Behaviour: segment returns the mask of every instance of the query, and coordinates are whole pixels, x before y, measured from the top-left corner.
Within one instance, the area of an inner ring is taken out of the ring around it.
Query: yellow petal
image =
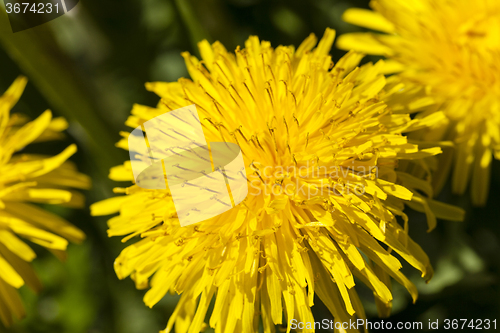
[[[20,150],[33,141],[39,137],[48,127],[51,121],[52,117],[51,112],[47,110],[35,120],[25,125],[14,134],[9,140],[9,142],[12,142],[13,149],[16,151]]]
[[[7,246],[5,247],[25,261],[32,261],[36,256],[35,252],[31,248],[12,233],[7,230],[0,230],[0,242]]]
[[[392,55],[392,49],[382,44],[373,34],[369,33],[347,33],[349,34],[344,34],[338,37],[336,44],[337,47],[343,50],[353,50],[367,54],[378,55]]]
[[[33,225],[46,229],[58,234],[67,239],[74,242],[80,242],[85,238],[85,234],[80,230],[60,217],[59,216],[33,205],[22,203],[11,202],[6,206],[6,211]]]
[[[96,216],[107,215],[115,213],[119,211],[122,205],[128,198],[125,196],[120,196],[111,198],[95,203],[90,206],[91,214],[92,216]]]
[[[18,319],[23,318],[26,314],[20,297],[16,289],[8,284],[0,278],[0,318],[3,323],[7,326],[12,325],[13,321],[12,315],[13,316]]]
[[[2,279],[7,283],[15,288],[19,288],[24,285],[24,281],[20,275],[15,271],[9,263],[5,260],[3,256],[0,256],[0,279]]]
[[[384,17],[379,13],[371,10],[358,8],[350,8],[343,13],[342,18],[344,21],[354,25],[360,26],[371,29],[389,33],[393,33],[395,29],[393,24]]]

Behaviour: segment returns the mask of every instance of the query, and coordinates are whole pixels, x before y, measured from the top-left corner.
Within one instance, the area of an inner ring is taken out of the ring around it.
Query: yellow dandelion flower
[[[338,323],[365,317],[363,307],[354,288],[355,277],[372,289],[382,315],[388,315],[391,304],[391,277],[407,288],[414,300],[418,291],[400,270],[402,263],[391,253],[396,253],[420,271],[427,281],[433,274],[426,253],[408,236],[408,218],[403,212],[405,202],[427,212],[431,229],[437,217],[460,219],[461,211],[425,198],[416,191],[428,192],[428,182],[394,170],[400,160],[416,160],[439,153],[439,148],[420,149],[407,141],[402,132],[415,130],[444,118],[444,114],[436,114],[421,120],[411,120],[408,114],[391,113],[377,97],[385,84],[385,77],[379,73],[383,62],[356,67],[363,56],[352,51],[334,65],[329,54],[336,33],[328,28],[316,49],[317,38],[312,34],[296,49],[290,46],[271,47],[270,43],[251,36],[243,47],[230,54],[219,41],[211,45],[206,40],[199,43],[202,61],[187,53],[183,54],[191,79],[182,78],[172,83],[158,82],[146,84],[147,89],[158,94],[162,99],[156,108],[135,105],[126,124],[134,128],[157,116],[195,103],[208,142],[229,142],[239,145],[243,154],[250,193],[240,205],[218,216],[184,228],[180,226],[169,190],[142,189],[136,185],[114,190],[127,195],[107,199],[91,206],[93,215],[121,214],[109,220],[109,236],[126,236],[123,241],[139,236],[143,239],[126,248],[115,261],[115,269],[120,280],[130,275],[138,288],[149,288],[143,300],[152,308],[167,292],[183,294],[164,331],[199,332],[206,324],[204,320],[212,300],[214,305],[208,324],[218,332],[257,332],[261,317],[265,332],[274,332],[276,323],[286,325],[291,330],[290,320],[313,323],[312,307],[315,293],[325,303]],[[119,181],[134,180],[130,161],[111,169],[110,178]],[[128,150],[128,133],[121,133],[125,137],[117,145]],[[314,328],[306,328],[303,332],[313,332]]]
[[[430,95],[445,113],[448,119],[438,132],[434,131],[430,134],[430,140],[443,138],[455,141],[456,149],[453,176],[453,192],[461,194],[465,191],[470,180],[472,200],[475,205],[484,205],[488,195],[492,155],[500,159],[500,47],[500,0],[480,0],[476,1],[458,0],[443,1],[431,0],[377,0],[370,3],[374,11],[359,9],[349,9],[344,14],[344,19],[348,22],[383,32],[386,34],[364,33],[354,33],[341,36],[338,40],[338,46],[343,49],[352,49],[375,55],[383,55],[390,59],[387,71],[398,72],[401,78],[425,87]],[[443,163],[443,167],[448,170],[452,163]]]
[[[67,124],[63,118],[53,118],[49,110],[45,112],[35,120],[31,122],[19,114],[10,115],[10,111],[22,94],[27,81],[23,76],[17,79],[0,99],[0,319],[3,324],[8,326],[12,324],[14,318],[21,319],[25,314],[21,299],[16,290],[25,285],[36,291],[42,287],[29,263],[36,257],[35,253],[21,238],[44,247],[59,255],[67,248],[68,240],[78,242],[84,239],[84,233],[59,217],[34,205],[33,203],[62,204],[74,207],[82,205],[84,197],[69,188],[88,188],[90,183],[88,177],[77,172],[75,166],[66,161],[76,150],[76,146],[72,145],[56,156],[50,157],[41,155],[17,153],[32,142],[52,140],[60,137]]]

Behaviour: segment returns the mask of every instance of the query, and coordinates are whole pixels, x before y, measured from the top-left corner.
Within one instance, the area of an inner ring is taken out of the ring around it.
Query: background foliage
[[[143,89],[146,81],[172,81],[187,75],[180,52],[186,50],[197,56],[196,43],[205,37],[211,42],[219,40],[231,51],[251,34],[270,41],[275,46],[282,44],[299,44],[311,31],[320,37],[327,26],[334,28],[338,34],[360,29],[340,21],[343,11],[350,7],[368,7],[368,0],[337,1],[333,0],[120,0],[84,0],[70,13],[39,27],[12,34],[4,11],[0,8],[0,91],[4,91],[20,73],[31,79],[23,97],[14,110],[35,117],[48,108],[70,120],[67,140],[51,144],[34,145],[30,150],[51,154],[59,152],[72,141],[77,143],[80,151],[72,158],[93,180],[93,189],[87,192],[88,204],[111,196],[113,187],[127,184],[113,183],[106,179],[109,168],[124,161],[128,154],[114,147],[133,102],[154,106],[159,98]],[[166,297],[150,311],[141,301],[145,291],[137,291],[130,279],[119,281],[113,271],[113,260],[125,246],[118,238],[108,239],[106,235],[106,218],[90,218],[88,206],[83,210],[75,211],[50,207],[85,231],[88,239],[80,246],[70,245],[66,262],[61,262],[49,253],[36,248],[38,256],[34,264],[45,287],[38,296],[25,287],[21,290],[29,316],[9,330],[0,326],[0,332],[135,333],[156,332],[164,328],[177,300],[176,296]],[[440,222],[437,229],[428,235],[422,214],[411,213],[410,234],[427,252],[434,264],[436,275],[427,286],[421,281],[416,271],[405,267],[420,291],[419,301],[413,306],[408,293],[394,285],[394,311],[390,321],[424,321],[439,319],[482,318],[499,319],[500,225],[498,219],[500,192],[500,164],[495,160],[488,206],[484,208],[471,208],[468,196],[458,197],[450,195],[448,185],[439,198],[467,209],[466,223]],[[359,290],[369,317],[377,321],[376,308],[370,290]],[[332,317],[318,299],[314,309],[316,320]],[[345,52],[332,50],[333,59],[337,59]]]

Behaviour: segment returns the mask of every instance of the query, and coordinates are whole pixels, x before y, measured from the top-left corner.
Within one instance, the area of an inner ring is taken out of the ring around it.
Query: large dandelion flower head
[[[490,167],[492,155],[500,159],[500,65],[500,2],[496,0],[480,0],[476,1],[458,0],[443,1],[433,0],[377,0],[371,2],[372,11],[357,9],[351,9],[345,12],[344,19],[349,22],[386,33],[387,34],[363,33],[354,33],[341,36],[338,41],[338,46],[343,49],[354,49],[374,55],[383,55],[390,59],[388,70],[400,72],[399,76],[425,88],[448,118],[449,127],[442,127],[441,138],[434,132],[427,139],[434,140],[444,138],[454,140],[457,146],[455,169],[453,177],[453,188],[456,193],[464,193],[472,174],[472,198],[474,203],[480,205],[485,203],[488,191]]]
[[[150,288],[143,299],[148,306],[153,306],[168,292],[181,294],[180,300],[167,325],[166,332],[170,332],[175,324],[175,332],[199,332],[203,327],[211,302],[213,306],[208,323],[217,332],[257,332],[261,319],[265,332],[273,332],[276,324],[288,325],[293,318],[301,322],[314,322],[311,309],[316,293],[335,316],[336,323],[365,317],[363,307],[354,288],[356,277],[372,289],[382,315],[389,315],[391,303],[391,277],[406,287],[415,300],[417,289],[400,271],[401,265],[394,252],[422,272],[424,279],[431,279],[432,269],[424,252],[408,235],[408,218],[403,212],[405,202],[426,212],[432,229],[437,215],[460,219],[456,211],[445,205],[426,199],[415,190],[429,191],[428,182],[395,170],[399,159],[416,160],[439,153],[439,148],[420,149],[407,141],[402,132],[415,130],[444,118],[439,113],[420,120],[411,120],[408,114],[391,113],[377,96],[385,86],[385,77],[379,73],[382,62],[358,67],[361,55],[352,51],[334,65],[328,54],[334,39],[334,31],[328,28],[318,45],[316,37],[312,34],[296,49],[290,46],[271,47],[270,43],[251,36],[243,47],[230,54],[218,41],[211,45],[206,41],[199,43],[202,61],[187,53],[183,54],[191,78],[171,83],[147,83],[146,88],[160,95],[161,101],[156,108],[136,105],[126,124],[135,128],[154,117],[195,103],[207,142],[230,142],[240,146],[245,163],[249,194],[241,204],[219,216],[181,228],[169,190],[147,190],[134,185],[114,191],[126,194],[94,204],[91,208],[94,216],[120,212],[109,221],[109,236],[126,235],[124,242],[137,235],[142,238],[122,252],[114,264],[119,278],[132,277],[138,288]],[[118,181],[133,180],[131,163],[111,169],[110,177]],[[125,138],[117,145],[128,150],[128,133],[122,133]],[[303,331],[314,332],[309,325]]]
[[[83,196],[70,188],[88,188],[90,184],[88,177],[77,172],[75,166],[66,160],[77,151],[73,144],[58,155],[51,157],[41,155],[20,153],[29,143],[58,139],[62,136],[61,132],[67,127],[67,122],[61,118],[53,118],[50,111],[45,112],[35,120],[31,122],[24,116],[17,114],[10,115],[10,111],[20,97],[27,82],[25,78],[18,78],[0,99],[0,321],[5,325],[10,326],[15,318],[22,318],[25,314],[21,299],[16,290],[25,285],[36,291],[40,290],[41,285],[29,263],[37,256],[25,241],[31,242],[51,250],[55,254],[62,258],[69,241],[79,242],[85,238],[83,232],[56,215],[39,207],[36,203],[49,204],[63,204],[70,207],[80,207],[83,203]]]

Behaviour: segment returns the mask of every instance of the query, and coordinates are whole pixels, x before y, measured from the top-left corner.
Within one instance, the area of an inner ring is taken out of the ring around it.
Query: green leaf
[[[65,117],[71,122],[78,122],[84,130],[84,137],[95,158],[94,162],[100,173],[108,173],[110,167],[123,161],[120,152],[114,145],[118,138],[113,126],[107,123],[99,113],[98,108],[93,104],[93,99],[77,78],[76,73],[70,62],[64,54],[51,39],[50,32],[42,26],[37,27],[16,33],[12,33],[7,16],[4,9],[0,8],[0,43],[12,59],[16,62],[53,108],[57,112]]]

